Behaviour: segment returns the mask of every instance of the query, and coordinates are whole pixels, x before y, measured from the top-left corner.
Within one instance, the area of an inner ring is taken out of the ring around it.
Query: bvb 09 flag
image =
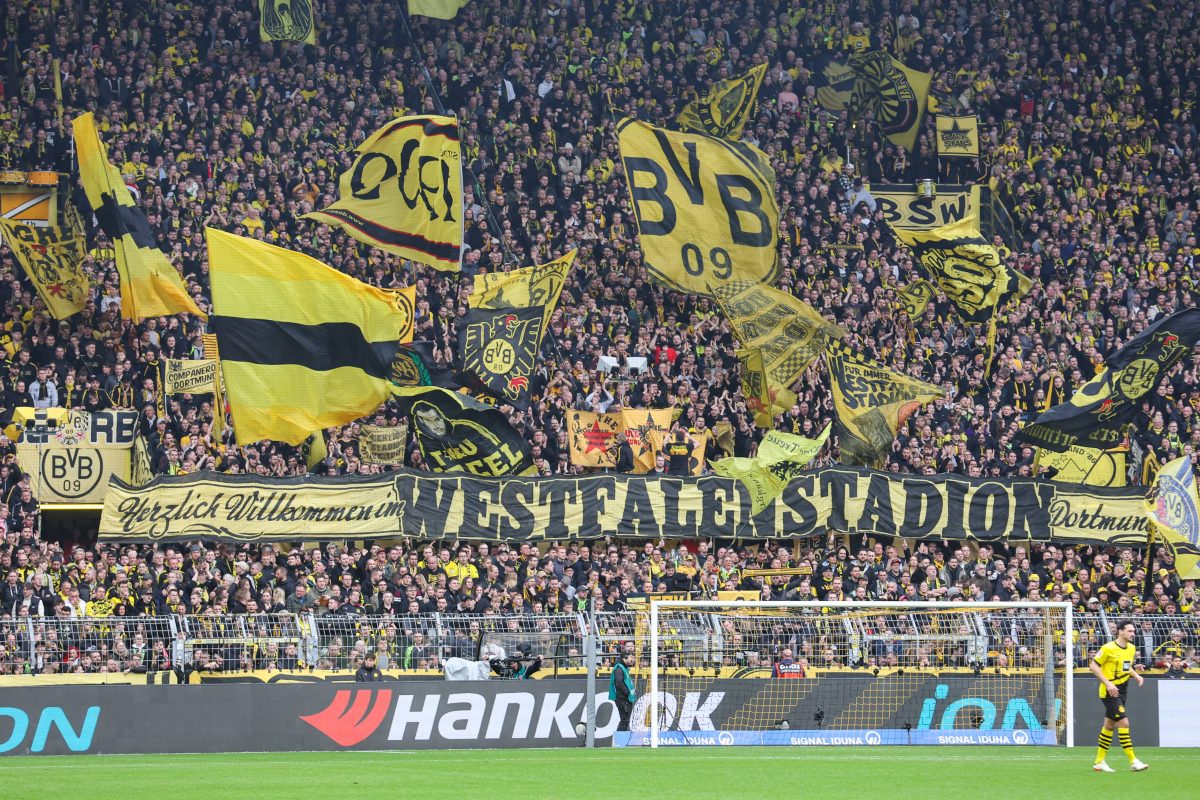
[[[752,145],[691,132],[674,132],[624,117],[617,125],[619,146],[646,267],[651,277],[661,284],[688,293],[712,296],[713,289],[734,280],[773,284],[779,273],[778,246],[779,211],[775,198],[775,175],[765,154]]]
[[[221,365],[236,432],[242,444],[269,438],[297,445],[316,430],[344,424],[373,411],[391,395],[391,367],[400,343],[412,340],[414,289],[391,293],[360,282],[302,254],[209,228],[206,232],[210,264],[214,312],[213,327],[217,335]]]
[[[851,55],[848,63],[855,76],[854,86],[850,102],[851,112],[861,116],[867,110],[884,135],[892,142],[909,150],[914,148],[927,103],[931,77],[930,73],[913,71],[883,51]]]
[[[29,277],[39,296],[56,319],[65,319],[82,310],[86,306],[89,296],[89,282],[82,268],[85,251],[83,238],[69,228],[31,226],[0,217],[0,229],[3,239]]]
[[[1183,456],[1162,466],[1156,477],[1152,490],[1147,499],[1147,511],[1151,521],[1151,537],[1160,539],[1173,549],[1176,569],[1181,580],[1200,579],[1200,503],[1190,456]]]
[[[395,118],[357,147],[358,156],[349,169],[339,177],[339,199],[330,206],[303,216],[343,229],[359,241],[382,250],[447,272],[460,270],[463,233],[462,169],[458,123],[454,117],[429,115]]]
[[[90,112],[73,119],[73,128],[81,180],[89,202],[101,227],[113,243],[120,282],[122,318],[134,320],[185,312],[205,317],[187,292],[178,272],[157,245],[146,217],[136,205],[118,169],[110,163],[97,131],[93,116]]]
[[[843,464],[872,464],[880,462],[887,457],[899,428],[919,406],[943,396],[940,388],[868,361],[839,341],[829,341],[826,355],[838,424],[837,429]]]
[[[295,41],[313,45],[317,44],[313,5],[313,0],[259,0],[260,16],[260,40],[265,41]]]
[[[756,104],[759,89],[766,71],[766,63],[754,67],[745,74],[719,81],[713,85],[705,96],[687,104],[678,116],[677,121],[682,128],[726,139],[736,140],[741,138],[743,129]]]
[[[952,301],[959,316],[970,322],[985,322],[993,318],[999,306],[1024,296],[1032,285],[1030,279],[1006,266],[999,249],[980,234],[977,216],[972,216],[932,230],[918,231],[893,228],[893,232],[900,241],[909,246],[942,292]]]
[[[916,281],[897,291],[897,301],[900,309],[904,311],[910,320],[917,320],[925,314],[928,304],[934,295],[934,287],[927,281],[922,279]]]
[[[1107,359],[1104,370],[1080,387],[1066,402],[1050,408],[1016,434],[1015,440],[1060,452],[1074,445],[1105,449],[1118,445],[1124,437],[1124,427],[1136,420],[1139,399],[1156,389],[1163,378],[1178,363],[1191,354],[1200,336],[1200,309],[1188,309],[1157,321]]]
[[[541,339],[544,309],[540,305],[525,308],[471,309],[458,323],[459,349],[462,361],[460,380],[464,385],[491,395],[506,403],[523,410],[529,406],[531,376],[535,368]]]
[[[974,115],[961,117],[939,115],[935,118],[937,134],[937,152],[940,157],[977,157],[979,153],[978,117]]]

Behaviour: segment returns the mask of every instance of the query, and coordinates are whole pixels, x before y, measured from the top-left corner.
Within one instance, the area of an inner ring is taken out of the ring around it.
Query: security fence
[[[586,667],[587,640],[593,636],[600,665],[608,665],[623,646],[631,645],[637,650],[639,666],[648,665],[648,613],[642,610],[553,615],[471,615],[435,613],[361,616],[333,614],[178,615],[143,617],[0,619],[0,643],[22,672],[48,675],[65,672],[153,672],[162,670],[224,672],[263,670],[354,670],[368,653],[382,670],[440,670],[448,658],[484,660],[515,655],[542,656],[546,675]],[[970,617],[971,654],[990,665],[1019,666],[1025,650],[1046,635],[1039,616],[1016,611],[978,613]],[[1167,663],[1176,653],[1194,662],[1200,648],[1200,615],[1134,615],[1138,631],[1134,643],[1145,666]],[[721,621],[698,612],[695,619],[683,621],[660,654],[665,666],[744,665],[737,656],[749,647],[732,648],[720,637]],[[1103,612],[1075,613],[1071,660],[1076,667],[1086,667],[1090,653],[1111,638],[1116,618]],[[786,633],[801,643],[812,637],[818,643],[830,623],[818,613],[800,620]],[[867,645],[874,643],[870,617],[864,615],[861,630],[848,633]],[[1060,662],[1067,661],[1062,630],[1050,630]],[[762,628],[771,634],[780,621],[766,619]]]

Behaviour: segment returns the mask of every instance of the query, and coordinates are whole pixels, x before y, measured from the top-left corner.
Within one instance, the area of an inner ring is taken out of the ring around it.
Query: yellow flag
[[[795,401],[788,391],[806,369],[823,351],[827,339],[844,337],[845,331],[827,320],[805,302],[785,292],[763,285],[740,280],[718,287],[714,295],[733,328],[736,337],[746,352],[745,357],[739,356],[743,366],[743,381],[751,386],[747,401],[757,398],[764,414],[774,415],[769,406],[785,411]],[[771,427],[769,420],[760,427]]]
[[[897,239],[910,247],[941,291],[952,301],[959,316],[970,322],[986,322],[994,316],[1000,306],[1023,297],[1033,285],[1029,278],[1007,266],[999,249],[980,234],[978,214],[974,214],[954,223],[930,230],[921,231],[892,228]]]
[[[756,104],[758,92],[766,71],[766,62],[754,67],[746,74],[722,80],[712,85],[705,96],[687,104],[678,116],[677,122],[684,129],[732,140],[740,139],[744,127]]]
[[[188,293],[179,274],[157,245],[146,217],[136,205],[117,168],[109,162],[95,125],[93,115],[89,112],[73,119],[73,128],[81,180],[90,204],[101,226],[114,245],[121,288],[121,313],[124,318],[134,320],[186,312],[205,317]]]
[[[214,313],[212,324],[218,338],[221,366],[238,440],[244,444],[268,438],[298,445],[314,431],[347,423],[371,412],[390,397],[391,361],[397,356],[400,343],[412,340],[414,289],[389,292],[362,283],[307,256],[255,240],[207,228],[206,233],[211,272]]]
[[[1153,487],[1147,498],[1147,512],[1156,537],[1160,538],[1174,551],[1175,567],[1181,580],[1200,579],[1200,503],[1190,456],[1182,456],[1163,465],[1155,478]]]
[[[572,410],[567,412],[566,420],[570,450],[570,463],[575,466],[611,468],[615,466],[617,453],[616,436],[623,428],[623,421],[619,415]]]
[[[313,0],[259,0],[260,16],[260,40],[265,41],[293,41],[313,45],[317,43],[313,4]]]
[[[201,335],[203,351],[205,357],[214,361],[216,365],[212,433],[214,441],[221,442],[226,426],[226,415],[228,411],[225,399],[225,389],[216,334],[209,332]]]
[[[888,455],[900,426],[923,404],[944,396],[944,392],[938,387],[897,372],[867,360],[840,341],[828,341],[826,355],[838,427],[839,441],[843,463],[875,465],[881,463]]]
[[[1037,447],[1034,466],[1058,470],[1050,479],[1057,482],[1098,486],[1122,487],[1127,485],[1127,449],[1104,450],[1074,445],[1062,452]]]
[[[978,119],[976,115],[960,117],[937,115],[935,120],[937,133],[937,152],[940,157],[977,157],[979,153],[979,142]]]
[[[713,463],[712,468],[715,473],[741,481],[751,493],[752,512],[756,514],[772,503],[789,481],[817,455],[828,439],[831,426],[827,426],[815,440],[774,430],[767,432],[759,446],[756,456],[752,458],[739,457],[722,459]]]
[[[311,472],[328,457],[328,451],[324,431],[315,431],[298,446],[305,460],[307,469]]]
[[[650,432],[650,436],[656,453],[660,453],[669,459],[671,455],[672,448],[681,447],[690,450],[689,457],[689,474],[696,476],[702,475],[706,464],[706,455],[708,443],[714,436],[712,429],[705,430],[702,434],[694,429],[690,433],[691,438],[686,441],[681,445],[675,441],[669,429],[657,429]],[[694,445],[690,439],[696,439]]]
[[[469,0],[408,0],[408,12],[410,16],[418,15],[447,20],[455,18],[459,10],[468,4]]]
[[[341,228],[356,239],[375,248],[446,271],[460,270],[463,233],[463,190],[458,121],[454,117],[427,115],[395,118],[358,146],[356,160],[339,178],[339,200],[326,208],[303,215],[307,218]]]
[[[754,422],[759,428],[771,429],[775,417],[789,410],[796,401],[797,397],[789,387],[772,380],[764,369],[762,350],[756,347],[738,349],[736,353],[741,369],[742,392],[748,407],[754,414]]]
[[[89,296],[89,280],[81,267],[86,249],[83,239],[69,229],[28,225],[5,218],[0,218],[0,233],[54,318],[65,319],[82,310],[86,306]]]
[[[163,358],[163,394],[180,394],[184,393],[201,394],[216,393],[217,363],[215,359],[202,359],[182,360]]]
[[[899,306],[911,320],[917,320],[923,316],[929,303],[933,296],[935,289],[928,281],[920,279],[897,291],[897,298]]]
[[[779,275],[778,243],[779,211],[775,196],[775,174],[765,153],[748,143],[722,139],[697,133],[671,131],[625,117],[617,125],[619,146],[646,267],[652,279],[668,287],[694,294],[711,296],[714,289],[736,280],[772,284]]]
[[[542,336],[549,329],[551,318],[561,296],[562,288],[577,255],[578,250],[573,250],[567,254],[549,263],[513,270],[509,272],[481,273],[474,276],[474,289],[468,300],[471,308],[495,309],[544,306]]]
[[[850,104],[852,112],[858,116],[868,112],[883,134],[892,142],[913,151],[928,101],[931,74],[911,69],[881,50],[850,55],[848,65],[856,76]]]

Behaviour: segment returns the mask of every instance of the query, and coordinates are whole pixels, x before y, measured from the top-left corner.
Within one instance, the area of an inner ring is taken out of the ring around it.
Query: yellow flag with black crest
[[[0,233],[18,262],[23,268],[40,297],[55,319],[65,319],[84,309],[89,298],[89,281],[81,266],[87,250],[83,238],[70,228],[33,226],[5,218],[0,218]]]
[[[755,108],[757,97],[767,66],[765,62],[754,67],[745,74],[719,81],[711,86],[705,96],[687,104],[678,116],[677,121],[682,128],[726,139],[740,139],[746,123]]]
[[[920,279],[897,291],[897,300],[899,308],[904,311],[910,320],[915,320],[923,316],[934,293],[934,288],[928,281]]]
[[[882,134],[895,144],[913,150],[925,112],[931,81],[931,73],[911,69],[885,52],[873,51],[849,56],[848,65],[854,74],[854,86],[850,102],[851,112],[858,116],[868,112]]]
[[[765,153],[747,142],[727,140],[699,133],[672,131],[625,117],[616,126],[623,165],[647,272],[655,282],[686,293],[711,296],[715,288],[736,280],[773,284],[779,273],[778,243],[779,211],[775,196],[776,176]]]
[[[573,250],[563,256],[547,263],[505,272],[482,273],[475,276],[473,291],[469,298],[470,308],[495,309],[536,306],[544,307],[542,335],[549,329],[550,321],[561,295],[563,285],[577,255],[578,250]]]
[[[259,0],[260,16],[260,40],[265,41],[291,41],[315,45],[317,41],[313,4],[313,0]]]

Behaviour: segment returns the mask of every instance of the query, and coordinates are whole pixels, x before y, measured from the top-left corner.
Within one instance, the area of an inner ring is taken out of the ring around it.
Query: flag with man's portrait
[[[436,387],[410,387],[394,390],[401,413],[409,418],[409,426],[427,469],[436,472],[464,472],[475,475],[492,476],[537,474],[529,441],[521,432],[517,431],[503,413],[464,394]]]
[[[313,45],[317,44],[314,10],[314,0],[259,0],[260,20],[260,41],[291,41]]]

